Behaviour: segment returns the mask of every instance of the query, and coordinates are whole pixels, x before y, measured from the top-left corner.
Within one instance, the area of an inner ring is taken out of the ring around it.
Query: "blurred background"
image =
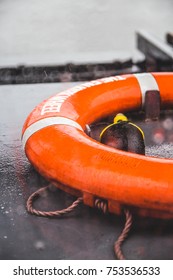
[[[173,2],[170,0],[150,0],[142,1],[134,0],[130,1],[126,0],[111,0],[107,1],[101,0],[80,0],[39,0],[35,1],[17,0],[0,0],[0,66],[8,67],[13,66],[30,65],[34,66],[43,65],[62,65],[66,63],[101,63],[136,57],[137,45],[136,32],[140,30],[144,30],[160,40],[165,41],[165,37],[168,32],[172,32],[173,20],[172,14],[173,8]]]
[[[143,1],[129,0],[50,0],[0,0],[0,153],[1,157],[0,166],[0,259],[114,259],[113,245],[123,228],[124,218],[111,215],[106,216],[98,210],[82,205],[67,219],[45,219],[29,215],[26,211],[25,205],[27,199],[32,192],[48,184],[33,168],[27,160],[21,145],[21,132],[24,121],[33,108],[44,99],[58,92],[71,87],[76,83],[112,75],[130,73],[150,71],[173,71],[173,0],[147,0]],[[123,248],[125,255],[130,259],[173,259],[172,230],[173,226],[172,221],[136,218],[129,238]],[[146,127],[145,123],[133,116],[133,120],[139,121],[147,136],[147,155],[172,158],[173,124],[172,110],[167,114],[163,114],[158,122],[152,122]],[[58,190],[51,193],[35,206],[48,210],[67,207],[74,198]],[[97,138],[98,133],[98,128],[92,131],[93,137]]]

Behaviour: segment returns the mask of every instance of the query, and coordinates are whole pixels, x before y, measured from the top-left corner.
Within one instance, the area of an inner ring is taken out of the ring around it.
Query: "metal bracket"
[[[146,57],[146,71],[172,71],[173,69],[173,48],[168,44],[164,42],[153,36],[147,32],[142,30],[143,31],[137,31],[136,36],[137,34],[137,47]]]

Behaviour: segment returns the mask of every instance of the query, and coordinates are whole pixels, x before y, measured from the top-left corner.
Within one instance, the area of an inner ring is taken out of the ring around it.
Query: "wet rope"
[[[49,187],[50,186],[46,186],[36,191],[32,194],[30,196],[27,201],[26,205],[27,211],[31,214],[43,217],[59,217],[68,213],[72,212],[83,200],[83,198],[81,197],[77,198],[70,206],[66,208],[61,210],[51,211],[45,211],[35,210],[37,209],[33,208],[33,204],[34,200],[38,199],[42,193],[48,189]]]
[[[125,258],[122,252],[121,247],[122,244],[127,237],[132,225],[132,216],[129,210],[124,210],[126,221],[124,227],[124,228],[121,233],[114,245],[114,250],[116,257],[120,260],[125,260]]]
[[[127,209],[125,210],[124,211],[126,220],[123,231],[121,233],[114,245],[114,250],[116,257],[120,260],[125,260],[125,258],[122,252],[121,247],[122,244],[127,237],[132,225],[132,216],[129,210]],[[95,200],[95,207],[99,209],[100,210],[102,210],[105,215],[108,211],[108,207],[107,203],[103,200],[98,198],[98,199]]]
[[[51,211],[44,211],[36,210],[33,206],[33,202],[37,199],[47,190],[48,190],[49,186],[46,186],[36,191],[32,194],[30,196],[27,201],[26,205],[27,211],[31,214],[43,217],[60,217],[71,212],[83,201],[83,197],[78,197],[71,205],[66,208],[61,210]],[[122,244],[127,237],[132,225],[132,216],[129,210],[125,209],[127,210],[124,210],[126,221],[124,227],[124,228],[121,233],[114,245],[114,250],[116,257],[120,260],[125,260],[125,258],[122,252],[121,247]],[[106,203],[99,200],[96,200],[95,206],[100,209],[105,213],[107,212],[107,205]]]

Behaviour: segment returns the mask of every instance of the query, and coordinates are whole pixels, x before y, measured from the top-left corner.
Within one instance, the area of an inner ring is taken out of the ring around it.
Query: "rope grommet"
[[[94,203],[95,207],[99,209],[100,210],[102,210],[105,215],[108,211],[108,205],[107,201],[103,200],[99,198],[96,198]]]

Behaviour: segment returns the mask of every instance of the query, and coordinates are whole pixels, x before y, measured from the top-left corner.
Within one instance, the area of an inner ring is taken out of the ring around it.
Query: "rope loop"
[[[46,191],[49,187],[50,186],[46,186],[36,191],[32,194],[30,196],[27,201],[26,205],[27,211],[31,214],[43,217],[59,217],[63,215],[67,214],[73,211],[83,200],[83,198],[82,197],[78,197],[70,206],[66,208],[61,210],[51,211],[44,211],[36,210],[33,206],[33,202],[39,198],[42,193]]]
[[[51,211],[44,211],[36,210],[33,206],[33,202],[38,199],[41,195],[43,193],[50,187],[46,186],[36,191],[32,194],[30,196],[27,201],[26,205],[27,211],[31,214],[43,217],[60,217],[71,212],[83,201],[83,197],[78,197],[71,205],[66,208],[61,210]],[[114,252],[118,260],[125,260],[125,258],[122,252],[121,247],[122,243],[124,242],[127,237],[132,225],[132,215],[128,209],[124,209],[125,219],[126,219],[124,227],[120,235],[114,245]],[[105,213],[107,212],[108,208],[107,209],[107,204],[104,200],[96,199],[95,202],[95,206],[101,210]]]

